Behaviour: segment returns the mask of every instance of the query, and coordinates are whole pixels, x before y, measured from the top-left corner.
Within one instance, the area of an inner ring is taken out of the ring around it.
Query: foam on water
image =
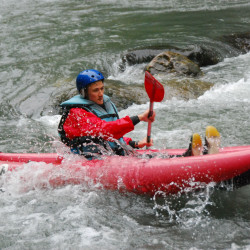
[[[122,73],[119,68],[120,56],[129,50],[154,45],[171,44],[180,48],[195,44],[211,44],[213,48],[228,46],[217,39],[225,35],[243,32],[249,30],[249,1],[245,0],[199,1],[191,0],[185,1],[159,0],[126,1],[102,0],[95,1],[37,0],[2,0],[0,9],[1,43],[0,69],[1,99],[1,146],[0,150],[6,152],[51,152],[56,151],[71,161],[69,150],[58,141],[57,126],[60,116],[43,116],[43,106],[48,105],[48,99],[58,86],[53,85],[59,79],[63,79],[63,83],[68,84],[84,68],[94,67],[104,71],[110,79],[120,81],[125,84],[144,84],[144,65],[128,66]],[[113,191],[108,191],[91,184],[69,185],[53,189],[43,176],[48,171],[56,177],[57,173],[52,164],[30,163],[11,175],[1,176],[0,182],[2,189],[0,203],[0,249],[7,249],[139,249],[219,249],[248,249],[250,244],[249,186],[233,192],[217,192],[211,189],[195,194],[152,200],[147,197]],[[152,128],[152,135],[156,148],[171,148],[186,147],[192,132],[204,133],[205,126],[209,124],[216,126],[222,134],[222,145],[241,145],[250,143],[249,126],[249,52],[248,54],[226,59],[219,64],[201,69],[205,72],[203,79],[216,85],[198,99],[186,101],[174,98],[154,105],[158,117]],[[121,116],[138,114],[148,108],[148,103],[141,105],[134,105],[120,112]],[[129,135],[134,139],[140,139],[146,136],[147,125],[141,122]],[[63,169],[57,174],[71,175]]]
[[[121,81],[126,84],[143,84],[144,82],[144,67],[147,65],[145,64],[139,64],[131,66],[127,65],[126,66],[124,71],[122,73],[119,67],[119,66],[121,62],[119,58],[119,60],[115,62],[112,66],[111,71],[112,74],[108,77],[108,79]],[[125,83],[124,80],[124,79],[126,79]]]
[[[125,248],[129,245],[149,246],[157,248],[170,248],[174,245],[180,248],[180,244],[171,240],[177,234],[181,234],[185,243],[191,248],[192,244],[190,241],[196,240],[202,247],[201,238],[209,242],[220,241],[225,229],[229,235],[232,231],[242,239],[247,236],[248,231],[245,227],[245,234],[241,236],[244,225],[239,219],[232,230],[228,221],[215,216],[213,211],[219,205],[220,193],[215,200],[214,183],[195,193],[191,193],[187,190],[186,194],[171,196],[159,197],[157,193],[152,200],[146,197],[125,193],[110,192],[103,190],[101,186],[81,183],[80,185],[68,185],[52,189],[48,181],[48,177],[65,176],[70,177],[70,173],[64,169],[60,171],[50,164],[29,162],[22,167],[16,172],[2,176],[1,181],[2,190],[1,194],[0,211],[2,218],[0,226],[9,225],[7,230],[0,235],[1,241],[0,246],[15,248],[29,246],[37,249],[52,248],[66,248],[70,247],[79,248],[100,248],[115,249],[119,246]],[[242,204],[242,199],[236,202],[235,197],[241,197],[240,193],[234,197],[229,195],[230,203],[234,200],[236,204]],[[214,227],[219,228],[221,233],[210,238]],[[235,241],[236,246],[243,243]],[[7,236],[14,234],[19,236],[13,237]],[[224,210],[223,203],[220,208]],[[247,203],[243,206],[248,208]]]
[[[213,81],[214,75],[220,76],[219,80],[214,80],[215,85],[198,98],[187,101],[174,98],[170,100],[166,100],[160,103],[155,103],[154,108],[156,112],[156,120],[152,128],[152,137],[155,142],[155,146],[161,148],[170,147],[187,147],[189,139],[192,133],[197,132],[203,135],[206,125],[212,125],[217,126],[222,135],[222,145],[226,146],[231,144],[232,145],[249,144],[250,137],[248,130],[250,123],[248,115],[250,112],[249,104],[250,100],[250,74],[249,76],[250,65],[249,61],[250,53],[234,58],[229,58],[225,60],[217,65],[209,67],[206,71],[205,80],[209,81]],[[136,105],[134,104],[127,109],[120,112],[121,117],[127,115],[135,115],[147,109],[149,104]],[[132,138],[141,139],[146,133],[147,127],[145,123],[141,123],[136,126],[135,130],[129,134]],[[238,127],[241,123],[241,131],[244,135],[242,139],[238,137]],[[165,78],[162,76],[156,76],[160,81]]]
[[[44,127],[46,127],[47,130],[49,134],[54,136],[55,138],[59,138],[57,130],[59,122],[60,122],[61,116],[62,115],[56,115],[52,116],[43,116],[37,119],[36,120],[41,123],[42,123]]]
[[[250,101],[250,78],[246,79],[247,78],[243,78],[238,81],[234,83],[224,84],[218,87],[212,89],[208,91],[202,96],[198,98],[198,101],[202,103],[207,102],[214,102],[218,104],[220,104],[224,106],[233,104],[238,103],[244,105],[245,102],[246,106]]]
[[[214,205],[212,201],[210,201],[211,195],[214,191],[215,183],[211,183],[205,186],[201,184],[198,186],[202,187],[203,186],[202,190],[195,193],[191,193],[188,189],[185,191],[186,195],[181,194],[168,197],[165,196],[163,200],[158,198],[159,193],[156,193],[153,198],[154,204],[154,209],[157,216],[168,216],[170,222],[175,223],[175,222],[181,224],[182,227],[187,228],[193,228],[199,224],[204,223],[209,223],[206,219],[209,213],[207,208]],[[192,184],[197,185],[197,182]],[[159,194],[164,195],[165,194]]]
[[[102,194],[94,191],[83,192],[82,186],[67,186],[62,188],[50,190],[35,189],[25,193],[21,192],[15,192],[10,188],[1,194],[1,207],[0,211],[3,216],[1,221],[1,225],[11,222],[8,228],[8,232],[1,232],[1,247],[25,248],[27,244],[37,249],[52,248],[56,247],[63,248],[73,247],[77,248],[82,247],[89,247],[94,245],[99,246],[103,245],[103,247],[107,246],[112,243],[112,238],[117,236],[113,229],[104,223],[95,216],[102,210]],[[14,238],[7,235],[15,232],[19,235]],[[14,213],[17,208],[19,213]],[[15,205],[13,202],[15,198]]]

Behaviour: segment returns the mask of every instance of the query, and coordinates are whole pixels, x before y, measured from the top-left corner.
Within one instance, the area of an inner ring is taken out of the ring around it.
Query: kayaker
[[[104,77],[101,72],[94,69],[89,69],[80,72],[76,79],[76,86],[79,94],[61,104],[64,110],[58,129],[59,134],[63,143],[70,147],[72,152],[84,155],[88,158],[91,158],[96,155],[112,152],[118,155],[126,155],[130,150],[126,145],[129,145],[133,148],[142,148],[145,146],[149,147],[153,145],[152,139],[148,144],[146,138],[145,138],[140,141],[135,141],[130,138],[124,137],[125,134],[133,130],[135,125],[141,121],[146,122],[154,122],[155,118],[155,111],[151,117],[149,117],[149,110],[148,110],[136,116],[120,118],[116,107],[107,95],[104,95]]]
[[[124,155],[134,152],[125,146],[128,145],[134,148],[142,148],[145,146],[149,147],[153,145],[153,141],[147,142],[146,138],[140,141],[135,141],[130,138],[124,137],[125,134],[133,130],[135,125],[142,121],[146,122],[150,121],[153,122],[155,118],[155,113],[148,119],[149,109],[138,116],[119,118],[118,112],[114,104],[107,95],[104,95],[104,76],[97,70],[91,69],[80,72],[76,79],[76,86],[79,94],[61,104],[64,110],[58,129],[62,142],[69,146],[74,153],[85,155],[88,158],[92,158],[93,155],[114,153],[118,155]],[[179,155],[178,157],[194,156],[204,154],[219,153],[219,143],[220,135],[216,128],[211,126],[206,127],[205,144],[203,148],[200,135],[195,133],[191,137],[191,141],[187,150],[183,155]]]

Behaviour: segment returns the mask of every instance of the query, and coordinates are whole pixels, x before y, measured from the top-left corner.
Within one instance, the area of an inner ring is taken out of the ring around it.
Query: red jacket
[[[88,136],[99,136],[106,140],[112,141],[113,138],[118,139],[122,137],[127,133],[135,129],[132,121],[129,116],[112,121],[108,122],[99,118],[94,113],[88,112],[81,108],[71,108],[63,126],[66,135],[69,139],[73,139],[77,137]],[[130,138],[123,138],[125,141],[127,143],[133,139]]]

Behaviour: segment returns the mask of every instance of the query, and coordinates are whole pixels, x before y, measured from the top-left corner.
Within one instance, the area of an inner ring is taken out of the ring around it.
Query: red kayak
[[[106,156],[101,159],[89,160],[77,155],[71,155],[62,157],[54,153],[30,153],[24,154],[20,153],[0,153],[0,174],[10,175],[12,171],[16,173],[25,169],[29,168],[29,177],[24,175],[22,178],[32,178],[31,173],[36,171],[39,167],[38,162],[43,163],[42,173],[39,174],[43,179],[46,178],[47,184],[52,187],[58,187],[70,184],[97,184],[103,188],[113,190],[124,190],[141,194],[148,194],[153,195],[158,191],[170,194],[198,188],[212,182],[218,183],[232,179],[235,186],[239,187],[250,183],[250,146],[239,146],[237,147],[227,147],[220,149],[220,153],[211,155],[185,157],[163,158],[159,158],[159,155],[176,155],[184,153],[185,149],[147,150],[138,150],[138,154],[149,154],[155,156],[152,158],[144,158],[129,156]]]

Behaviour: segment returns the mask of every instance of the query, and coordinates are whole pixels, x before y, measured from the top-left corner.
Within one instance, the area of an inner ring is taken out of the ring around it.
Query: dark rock
[[[178,50],[177,48],[167,45],[165,46],[153,46],[145,48],[137,49],[127,52],[126,54],[122,56],[123,63],[126,63],[131,66],[132,65],[150,62],[154,57],[163,52],[167,50],[171,50],[169,51],[175,50],[173,51]]]
[[[169,51],[181,54],[187,57],[191,60],[197,63],[200,67],[205,66],[217,64],[218,62],[222,60],[222,55],[216,49],[209,46],[203,47],[205,46],[193,45],[195,46],[190,46],[187,48],[182,49],[175,47],[167,45],[165,46],[158,46],[139,49],[134,50],[127,52],[124,56],[123,54],[122,59],[123,65],[119,68],[123,69],[125,66],[125,64],[132,65],[144,63],[148,63],[155,57],[159,54],[166,51]]]
[[[227,35],[223,36],[223,40],[228,43],[232,46],[239,50],[243,53],[246,53],[250,51],[250,32],[246,32],[244,33],[236,33],[229,35]]]
[[[190,50],[186,49],[186,50],[180,52],[180,54],[187,56],[188,58],[196,63],[201,67],[210,65],[214,65],[220,62],[222,59],[223,58],[221,54],[214,48],[212,48],[208,46],[204,47],[205,46],[196,46],[198,45],[190,47]]]
[[[147,72],[148,70],[151,74],[168,73],[172,73],[176,72],[182,75],[189,75],[196,76],[202,73],[198,65],[192,61],[187,58],[187,57],[180,54],[168,51],[167,51],[158,55],[150,62],[146,68]]]
[[[131,52],[128,52],[123,58],[123,62],[127,62],[129,66],[130,65],[140,64],[142,63],[149,62],[158,54],[162,52],[162,50],[155,50],[149,49],[145,49],[143,50],[139,50]]]
[[[115,81],[107,80],[105,82],[105,92],[115,104],[118,110],[121,110],[127,108],[133,104],[141,104],[145,103],[150,100],[149,99],[145,90],[144,85],[130,85]]]

